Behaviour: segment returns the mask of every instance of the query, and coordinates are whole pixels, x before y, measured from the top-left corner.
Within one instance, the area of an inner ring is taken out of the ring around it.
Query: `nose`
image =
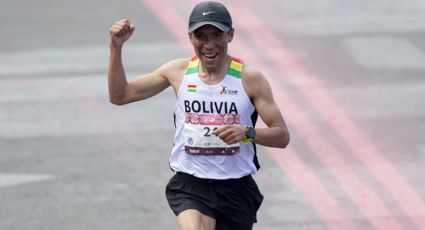
[[[215,46],[215,42],[213,38],[209,37],[208,37],[205,42],[204,45],[205,48],[214,48]]]

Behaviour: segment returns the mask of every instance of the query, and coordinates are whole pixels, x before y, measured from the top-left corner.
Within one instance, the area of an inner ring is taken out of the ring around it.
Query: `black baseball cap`
[[[192,32],[201,27],[205,25],[212,25],[225,32],[229,31],[232,27],[232,19],[230,14],[224,5],[220,3],[212,1],[205,1],[207,2],[202,2],[196,5],[190,15],[189,22],[189,32]]]

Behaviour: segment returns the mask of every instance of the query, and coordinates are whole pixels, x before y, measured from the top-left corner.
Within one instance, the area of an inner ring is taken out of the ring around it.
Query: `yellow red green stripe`
[[[190,92],[196,92],[196,87],[198,86],[191,84],[189,85],[187,85],[187,91]]]
[[[232,58],[228,71],[228,75],[230,75],[237,78],[241,78],[241,75],[243,67],[243,63],[241,59],[236,58]],[[189,63],[186,73],[188,75],[190,74],[197,73],[199,68],[199,59],[195,56],[194,55]]]
[[[189,66],[188,66],[186,74],[190,74],[197,73],[198,71],[199,63],[199,59],[195,56],[194,55],[189,63]]]
[[[243,67],[243,63],[241,59],[234,58],[233,57],[229,67],[228,72],[228,74],[232,76],[237,78],[241,78],[241,75]]]

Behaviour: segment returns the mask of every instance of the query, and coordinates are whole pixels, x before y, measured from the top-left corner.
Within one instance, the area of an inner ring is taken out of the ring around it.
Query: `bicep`
[[[154,72],[140,76],[134,80],[128,83],[127,90],[126,89],[129,101],[133,101],[142,100],[149,98],[159,93],[165,89],[170,85],[168,79],[162,74],[160,70],[153,71]]]
[[[161,92],[170,86],[172,86],[176,93],[181,81],[181,78],[184,74],[190,59],[176,59],[165,64],[153,72],[148,74],[143,75],[131,82],[130,81],[128,89],[132,96],[131,101],[141,100],[146,99],[155,95]]]
[[[272,91],[270,86],[267,80],[262,74],[257,72],[256,74],[249,76],[248,81],[245,83],[248,95],[249,95],[259,115],[264,122],[268,127],[274,127],[278,126],[286,128],[284,120],[279,108],[274,99]]]
[[[279,108],[275,102],[271,91],[263,93],[260,93],[262,94],[253,99],[253,102],[256,109],[259,115],[264,122],[268,127],[277,127],[279,126],[285,128],[286,126],[282,115]]]

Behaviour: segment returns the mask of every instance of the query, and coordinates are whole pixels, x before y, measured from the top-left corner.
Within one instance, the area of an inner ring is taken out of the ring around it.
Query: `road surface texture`
[[[259,68],[267,77],[273,89],[274,96],[286,120],[291,133],[291,144],[285,149],[259,148],[259,157],[262,168],[255,176],[265,196],[255,228],[262,230],[389,229],[418,230],[425,228],[425,0],[398,1],[394,0],[326,0],[306,1],[273,0],[265,1],[229,0],[223,1],[232,13],[236,30],[235,39],[230,45],[230,53]],[[108,100],[107,82],[109,27],[116,20],[128,17],[137,29],[124,48],[124,60],[128,78],[132,79],[156,68],[168,60],[193,55],[187,36],[187,17],[197,0],[49,1],[2,0],[0,4],[1,31],[0,54],[0,230],[36,229],[40,230],[177,229],[175,217],[168,207],[164,194],[165,185],[172,174],[168,164],[174,130],[172,109],[175,101],[174,93],[169,89],[149,100],[122,106],[111,105]]]

